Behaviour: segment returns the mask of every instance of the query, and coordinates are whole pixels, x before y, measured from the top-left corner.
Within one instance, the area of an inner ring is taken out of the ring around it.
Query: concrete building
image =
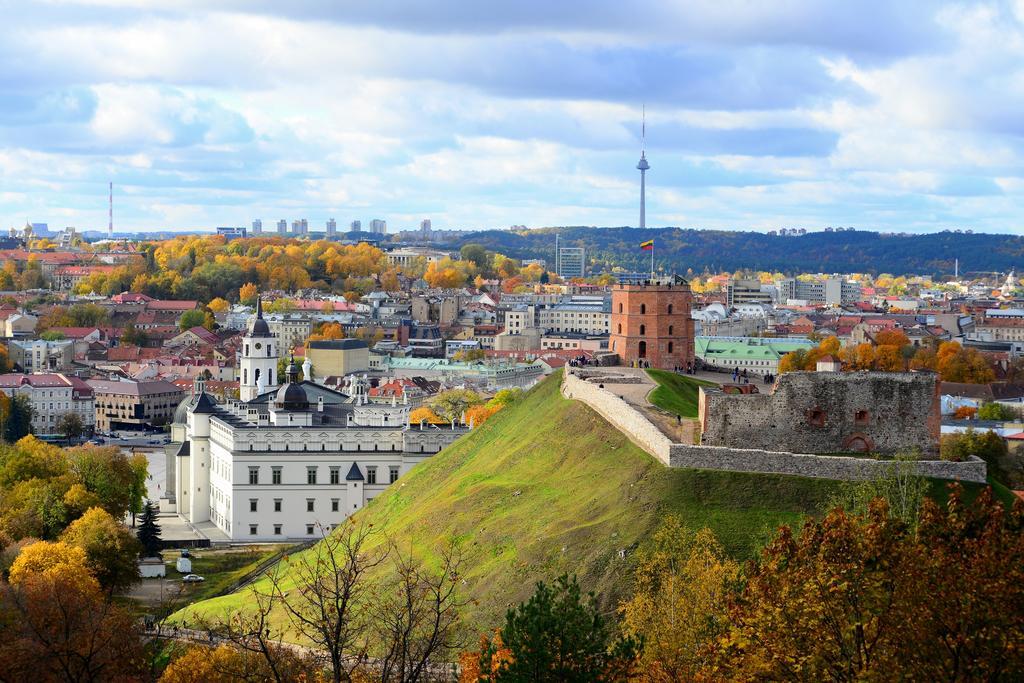
[[[279,235],[286,235],[288,232],[288,225],[286,219],[280,219],[277,224],[277,231]]]
[[[664,369],[684,368],[694,362],[694,322],[691,317],[692,296],[689,285],[684,279],[674,275],[646,279],[628,280],[616,284],[612,289],[611,333],[609,351],[618,354],[621,363],[629,365],[638,362],[649,363],[652,367]]]
[[[357,232],[361,231],[361,220],[353,220],[350,224],[350,231]]]
[[[789,300],[795,300],[806,301],[811,303],[838,306],[851,303],[861,299],[861,289],[858,283],[839,277],[829,277],[810,280],[803,280],[792,278],[781,279],[776,282],[777,296],[781,304]]]
[[[557,257],[557,274],[563,278],[580,278],[585,277],[585,251],[583,247],[559,247]]]
[[[61,420],[66,414],[71,413],[78,415],[82,422],[85,434],[90,434],[93,430],[95,422],[94,393],[89,385],[77,377],[69,377],[62,374],[32,374],[11,373],[0,375],[0,390],[9,397],[20,395],[27,396],[32,406],[32,429],[34,434],[41,437],[63,437],[58,428]]]
[[[35,316],[27,313],[17,312],[8,316],[4,322],[4,337],[8,339],[20,338],[30,336],[34,333],[39,319]]]
[[[387,228],[386,221],[381,219],[373,219],[370,223],[370,233],[375,234],[381,235],[386,234]]]
[[[325,234],[327,239],[332,239],[336,236],[337,232],[337,224],[335,219],[332,218],[327,221],[326,226]]]
[[[107,432],[115,429],[136,430],[168,424],[172,419],[175,409],[185,395],[176,385],[161,379],[146,381],[122,381],[88,380],[87,384],[92,388],[95,396],[95,425],[97,430]]]
[[[272,335],[276,337],[282,350],[286,351],[297,346],[301,346],[312,333],[313,327],[313,321],[309,315],[302,313],[277,313],[264,316]]]
[[[768,305],[773,304],[772,288],[766,291],[758,279],[731,279],[726,286],[727,304],[730,308],[745,303],[756,303]]]
[[[216,234],[219,235],[224,236],[229,240],[247,237],[247,229],[241,226],[233,227],[216,227]]]
[[[297,219],[293,220],[292,225],[292,233],[297,236],[308,235],[308,220],[304,218],[302,219]]]
[[[252,222],[252,233],[254,236],[258,236],[262,234],[262,219],[254,219]]]
[[[410,265],[420,258],[425,259],[425,263],[438,262],[446,258],[456,258],[449,252],[442,251],[426,247],[403,247],[385,253],[389,264],[393,265],[404,266]]]
[[[282,541],[288,539],[313,539],[325,534],[398,480],[400,476],[468,431],[463,425],[444,429],[409,424],[409,405],[394,398],[391,403],[369,403],[367,383],[355,378],[344,385],[344,391],[335,391],[310,381],[298,381],[298,369],[290,365],[283,386],[248,400],[218,404],[198,382],[193,394],[177,407],[171,436],[183,439],[174,453],[175,498],[178,514],[192,524],[211,522],[231,541]]]
[[[572,296],[554,305],[542,307],[538,310],[537,325],[548,332],[589,334],[593,335],[608,334],[610,330],[611,302],[609,297],[601,296]]]
[[[74,358],[74,341],[69,339],[49,341],[41,339],[28,340],[22,339],[11,339],[8,345],[10,360],[17,368],[26,373],[51,372],[63,372],[71,369]]]
[[[311,363],[314,378],[322,378],[332,376],[343,376],[369,370],[369,348],[367,342],[357,339],[339,339],[330,340],[309,341],[305,346],[306,359]]]
[[[975,328],[973,337],[981,341],[1024,341],[1024,309],[989,309],[975,320]]]

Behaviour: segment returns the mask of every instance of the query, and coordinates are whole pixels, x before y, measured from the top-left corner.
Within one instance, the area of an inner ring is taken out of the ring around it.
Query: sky
[[[52,228],[106,229],[108,180],[115,183],[115,231],[198,229],[307,218],[315,231],[331,216],[341,225],[383,217],[391,230],[413,228],[425,217],[441,230],[564,225],[637,225],[642,111],[646,107],[647,225],[760,230],[838,226],[913,233],[962,228],[991,232],[1021,232],[1024,206],[1024,0],[958,3],[877,0],[590,0],[430,0],[184,0],[156,3],[139,0],[0,0],[0,228],[44,221]]]

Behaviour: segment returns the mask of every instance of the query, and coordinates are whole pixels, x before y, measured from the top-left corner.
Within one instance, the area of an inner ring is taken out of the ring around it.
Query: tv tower
[[[113,240],[113,220],[112,185],[112,180],[109,184],[108,213],[108,239]]]
[[[645,107],[644,105],[642,116],[642,148],[641,157],[636,167],[640,172],[641,176],[640,197],[640,217],[639,226],[641,229],[645,228],[645,173],[650,167],[645,157]]]

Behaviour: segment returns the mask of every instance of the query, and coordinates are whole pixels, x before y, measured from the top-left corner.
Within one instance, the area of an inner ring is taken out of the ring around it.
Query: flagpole
[[[651,250],[651,280],[654,281],[654,257],[655,245],[652,239]]]

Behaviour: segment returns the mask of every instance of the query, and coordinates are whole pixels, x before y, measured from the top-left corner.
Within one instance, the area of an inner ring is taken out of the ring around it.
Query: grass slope
[[[715,386],[713,383],[663,370],[649,369],[647,373],[659,386],[649,393],[648,399],[651,403],[675,415],[679,415],[685,418],[696,418],[698,414],[698,390],[700,386]]]
[[[819,513],[840,484],[834,481],[787,476],[664,468],[584,404],[561,397],[558,373],[539,384],[521,402],[502,411],[472,433],[420,464],[358,514],[399,544],[429,561],[433,551],[453,536],[463,541],[465,594],[478,602],[467,607],[470,625],[480,631],[499,625],[508,607],[530,596],[536,581],[575,572],[586,590],[596,591],[605,607],[611,610],[631,584],[633,553],[621,559],[618,552],[644,543],[666,513],[676,513],[693,528],[710,527],[733,557],[749,559],[781,523],[798,523],[805,515]],[[179,619],[202,613],[222,615],[245,607],[247,597],[244,591],[193,605],[178,615]],[[385,578],[385,567],[370,578]],[[937,495],[945,488],[935,483]]]
[[[693,527],[709,526],[733,556],[750,557],[778,524],[797,522],[803,515],[818,511],[835,489],[835,482],[782,476],[672,469],[663,467],[585,405],[561,397],[558,374],[543,381],[517,404],[498,413],[478,429],[412,470],[359,514],[407,548],[426,558],[449,537],[462,539],[467,557],[465,569],[466,593],[480,602],[470,608],[470,622],[481,629],[498,625],[507,607],[532,593],[534,582],[568,572],[577,574],[585,588],[597,592],[608,606],[613,605],[630,583],[632,555],[620,560],[619,550],[633,548],[647,539],[665,513],[677,513]],[[238,593],[191,606],[190,611],[218,614],[244,607],[246,596]]]

